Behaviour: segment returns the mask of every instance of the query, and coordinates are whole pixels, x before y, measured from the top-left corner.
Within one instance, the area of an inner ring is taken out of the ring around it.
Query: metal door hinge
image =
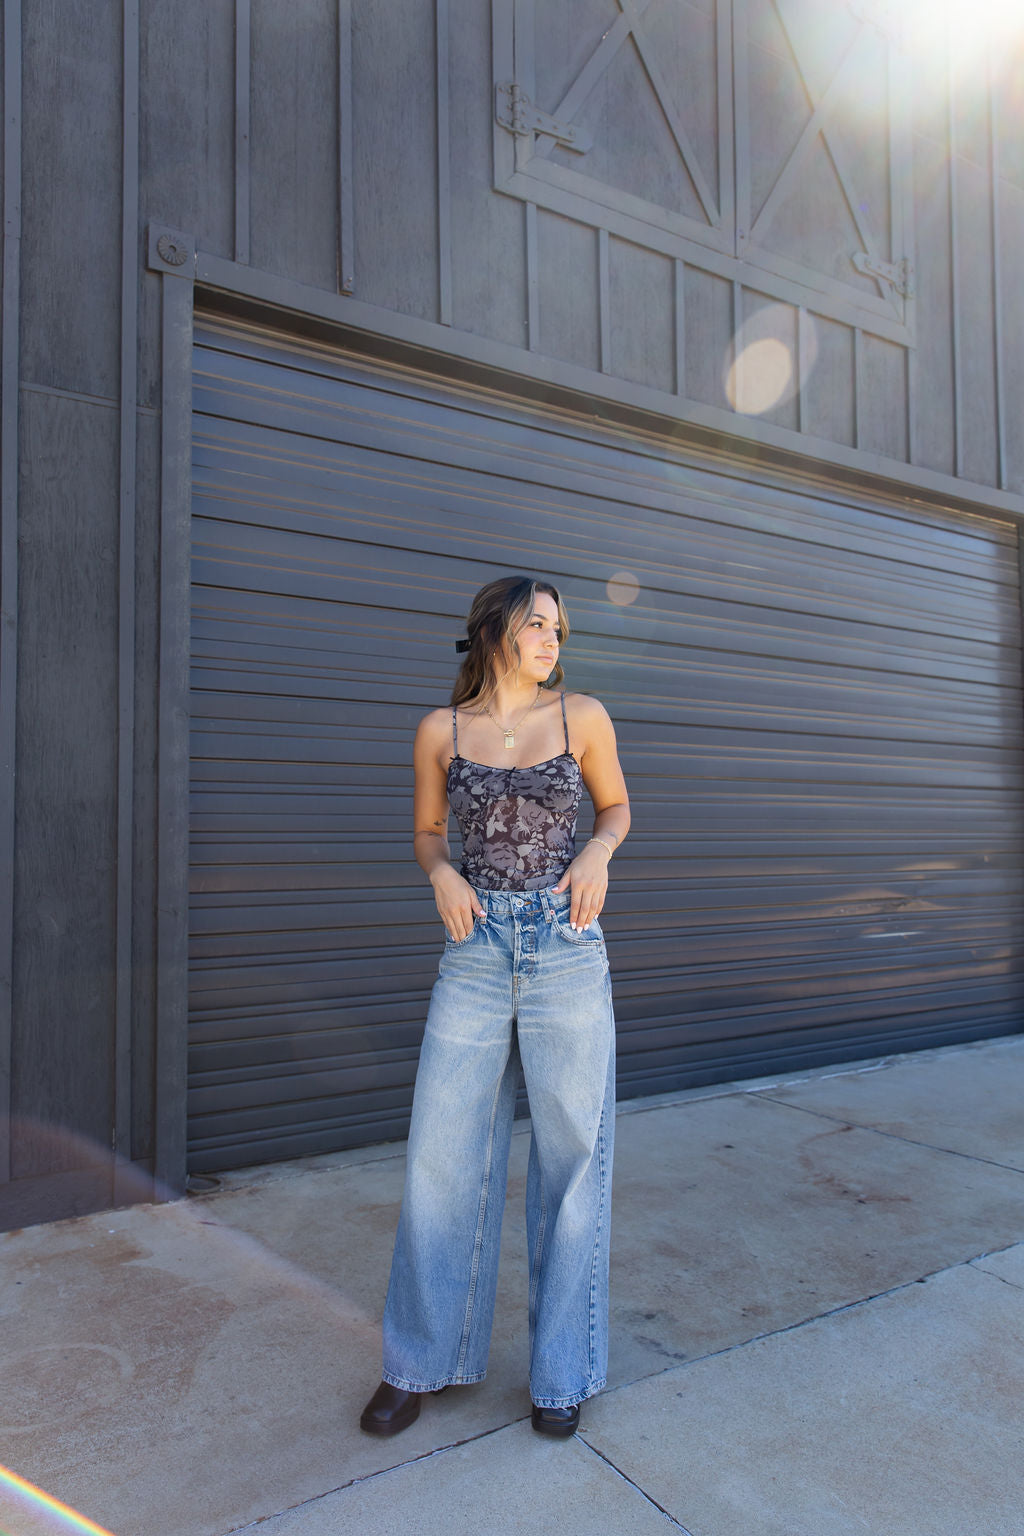
[[[895,293],[905,298],[914,297],[914,267],[909,258],[905,257],[894,263],[885,262],[867,252],[853,253],[852,260],[858,271],[885,284]]]
[[[517,136],[529,137],[536,133],[550,136],[566,148],[583,154],[592,147],[592,135],[574,125],[561,122],[536,108],[519,85],[513,82],[497,85],[495,114],[498,124]]]

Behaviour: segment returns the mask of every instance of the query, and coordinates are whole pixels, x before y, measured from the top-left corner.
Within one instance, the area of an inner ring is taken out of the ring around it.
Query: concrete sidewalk
[[[617,1121],[610,1388],[585,1406],[578,1436],[550,1442],[529,1429],[523,1216],[527,1128],[515,1133],[496,1325],[487,1382],[428,1400],[418,1424],[390,1441],[360,1434],[357,1414],[379,1378],[379,1321],[403,1177],[402,1144],[232,1174],[216,1195],[33,1228],[0,1238],[0,1462],[119,1536],[217,1536],[259,1522],[262,1536],[462,1536],[559,1528],[578,1536],[652,1536],[672,1530],[710,1536],[1017,1536],[1024,1530],[1024,1036],[623,1104]],[[0,1530],[11,1536],[41,1536],[69,1526],[0,1482]]]

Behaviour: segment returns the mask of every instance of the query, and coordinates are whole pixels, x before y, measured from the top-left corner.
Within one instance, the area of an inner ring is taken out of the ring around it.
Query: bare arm
[[[417,731],[414,749],[414,854],[420,866],[431,881],[439,914],[452,939],[460,940],[469,936],[475,916],[483,916],[483,910],[475,891],[453,866],[447,836],[449,809],[447,798],[446,765],[449,715],[440,709],[424,718]]]
[[[585,929],[601,913],[607,893],[608,865],[614,852],[621,844],[630,829],[630,814],[628,796],[618,757],[614,728],[605,708],[595,699],[579,699],[574,709],[573,733],[577,738],[578,753],[583,779],[595,809],[593,838],[601,841],[589,841],[575,858],[555,888],[556,892],[571,890],[570,921],[573,927]]]

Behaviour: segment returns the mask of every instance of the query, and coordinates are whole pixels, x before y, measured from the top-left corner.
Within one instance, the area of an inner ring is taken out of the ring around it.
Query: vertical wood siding
[[[798,355],[798,389],[756,416],[722,415],[750,436],[764,426],[862,453],[867,471],[892,460],[1024,497],[1024,318],[1017,259],[1024,242],[1024,47],[992,57],[987,76],[969,84],[937,52],[910,73],[911,208],[901,210],[891,184],[879,241],[907,222],[917,274],[909,346],[871,315],[823,312],[822,290],[778,275],[771,262],[824,261],[847,216],[836,201],[816,221],[801,203],[784,231],[736,263],[737,210],[769,195],[772,166],[815,109],[802,97],[792,47],[770,0],[693,0],[673,32],[670,7],[632,7],[650,31],[622,51],[579,108],[596,141],[588,157],[549,144],[537,162],[562,205],[502,188],[505,163],[519,175],[528,157],[495,121],[495,82],[513,79],[525,28],[549,28],[529,82],[542,109],[566,100],[612,24],[624,34],[629,18],[584,2],[553,8],[510,1],[277,0],[9,0],[4,9],[3,516],[0,835],[10,852],[0,896],[1,985],[12,990],[24,1033],[46,1019],[54,1047],[45,1059],[10,1032],[8,994],[0,1011],[0,1117],[14,1060],[14,1115],[63,1126],[93,1149],[77,1169],[35,1140],[12,1164],[42,1194],[12,1197],[10,1212],[64,1214],[110,1198],[110,1144],[131,1162],[181,1166],[174,1125],[153,1125],[155,1077],[173,1080],[176,1019],[155,989],[151,958],[177,964],[168,896],[152,934],[160,805],[174,805],[168,764],[157,796],[161,687],[175,657],[156,658],[162,518],[157,472],[169,475],[157,415],[182,425],[181,402],[167,396],[166,354],[189,327],[189,284],[163,302],[168,279],[141,270],[140,224],[181,229],[203,251],[404,316],[444,322],[452,336],[515,347],[525,377],[543,381],[555,362],[586,369],[596,398],[609,379],[657,393],[668,421],[733,410],[725,386],[740,324],[773,305]],[[683,249],[664,221],[641,240],[621,210],[638,196],[674,196],[693,237]],[[865,165],[854,178],[872,205],[882,196],[877,147],[841,144]],[[71,796],[80,816],[59,848],[48,808]],[[826,186],[828,167],[818,144],[808,148],[808,184]],[[795,41],[813,95],[817,89],[811,37]],[[877,297],[877,284],[845,273],[848,291]],[[82,992],[86,952],[101,979]],[[54,631],[44,625],[57,595],[64,606]],[[589,173],[595,195],[564,190]]]

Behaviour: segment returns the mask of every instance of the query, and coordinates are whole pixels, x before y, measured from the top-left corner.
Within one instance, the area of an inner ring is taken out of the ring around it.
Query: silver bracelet
[[[587,843],[594,842],[600,843],[609,853],[609,857],[613,856],[615,851],[614,847],[607,842],[602,838],[598,836],[592,836]]]

